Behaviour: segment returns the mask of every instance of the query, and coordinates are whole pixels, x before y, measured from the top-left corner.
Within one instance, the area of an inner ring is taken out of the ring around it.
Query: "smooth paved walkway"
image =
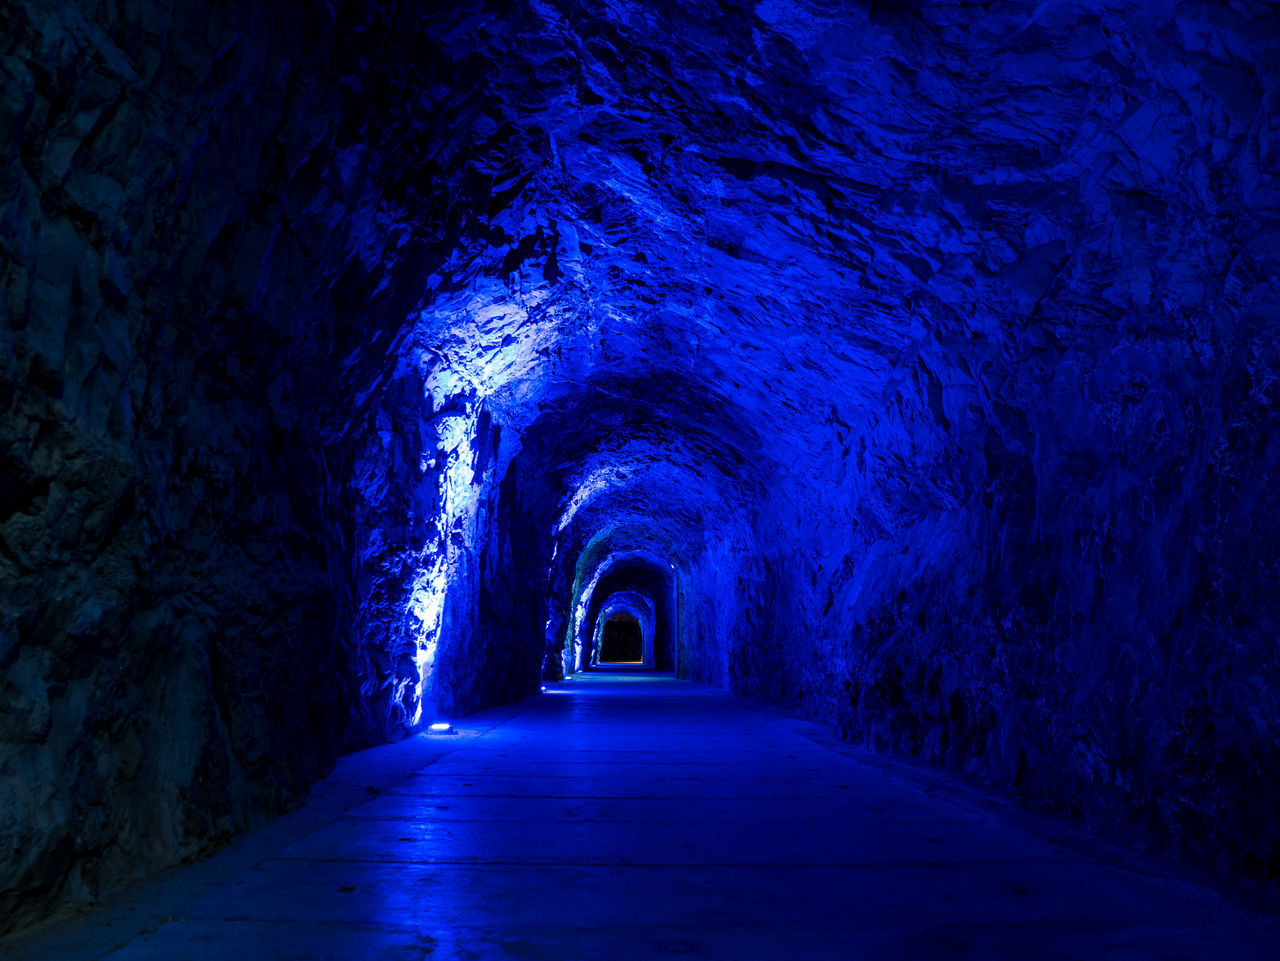
[[[14,956],[153,961],[180,959],[622,959],[684,957],[712,959],[1091,959],[1267,959],[1280,958],[1276,925],[1248,916],[1213,892],[1166,875],[1135,872],[1132,859],[1099,861],[1066,835],[1027,830],[1021,817],[936,774],[895,766],[823,742],[822,729],[714,691],[665,678],[578,677],[514,707],[466,719],[457,736],[419,738],[347,759],[307,808],[244,840],[209,862],[179,871],[81,921],[7,943]]]

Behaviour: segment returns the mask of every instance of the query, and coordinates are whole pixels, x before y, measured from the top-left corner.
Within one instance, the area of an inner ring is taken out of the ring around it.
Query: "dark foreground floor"
[[[1209,890],[1086,857],[1078,846],[1031,833],[941,778],[901,777],[879,762],[832,750],[812,738],[819,728],[668,677],[577,677],[515,707],[467,719],[456,737],[424,737],[348,759],[307,808],[201,865],[182,869],[113,906],[6,944],[14,957],[142,959],[607,959],[687,957],[712,959],[1121,959],[1276,959],[1280,952],[1275,923],[1251,920]]]

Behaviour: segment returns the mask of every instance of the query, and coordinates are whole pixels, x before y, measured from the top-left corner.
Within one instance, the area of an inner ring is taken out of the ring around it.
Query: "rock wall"
[[[350,4],[339,12],[245,3],[108,5],[19,3],[0,10],[0,129],[6,160],[0,173],[0,871],[0,929],[24,923],[63,901],[83,901],[148,871],[203,852],[296,802],[341,749],[380,741],[408,728],[416,694],[396,677],[398,652],[375,621],[404,617],[405,598],[392,601],[404,554],[425,547],[435,490],[386,484],[385,474],[419,469],[417,417],[390,425],[384,407],[398,410],[405,381],[395,378],[396,284],[416,256],[399,237],[370,131],[395,122],[363,107],[362,93],[388,78],[351,72],[401,40],[373,10]],[[417,522],[403,515],[426,497]]]
[[[1268,808],[1280,768],[1275,630],[1276,518],[1278,325],[1275,165],[1267,160],[1276,113],[1277,21],[1273,11],[1178,4],[1143,12],[1111,7],[1086,15],[1044,11],[1011,41],[968,24],[965,42],[985,64],[979,99],[953,102],[942,141],[896,208],[910,211],[921,256],[911,309],[926,330],[895,362],[876,405],[833,424],[850,479],[837,490],[819,483],[773,507],[780,519],[760,541],[781,543],[795,527],[786,503],[803,503],[816,526],[814,563],[783,549],[772,559],[757,602],[766,633],[812,640],[798,650],[782,643],[767,670],[745,658],[737,686],[833,719],[851,736],[996,778],[1031,798],[1181,855],[1202,857],[1224,869],[1274,876],[1280,868],[1280,835]],[[917,90],[946,47],[919,41],[913,65]]]

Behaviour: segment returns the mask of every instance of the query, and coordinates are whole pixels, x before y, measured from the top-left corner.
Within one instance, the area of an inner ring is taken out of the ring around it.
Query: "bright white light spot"
[[[444,722],[436,722],[429,725],[428,730],[431,733],[439,734],[450,733],[452,730],[451,724]]]

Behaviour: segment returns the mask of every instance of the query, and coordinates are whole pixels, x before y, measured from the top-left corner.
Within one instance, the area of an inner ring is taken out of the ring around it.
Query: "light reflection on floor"
[[[1062,844],[1029,833],[961,791],[948,797],[945,775],[917,782],[875,761],[822,745],[824,729],[652,671],[577,674],[513,708],[462,718],[453,737],[431,738],[429,762],[364,793],[350,774],[351,801],[314,826],[221,881],[198,886],[158,924],[131,937],[118,927],[110,934],[110,959],[297,958],[319,959],[627,958],[912,958],[1262,958],[1271,957],[1267,930],[1247,924],[1212,893],[1120,872]]]

